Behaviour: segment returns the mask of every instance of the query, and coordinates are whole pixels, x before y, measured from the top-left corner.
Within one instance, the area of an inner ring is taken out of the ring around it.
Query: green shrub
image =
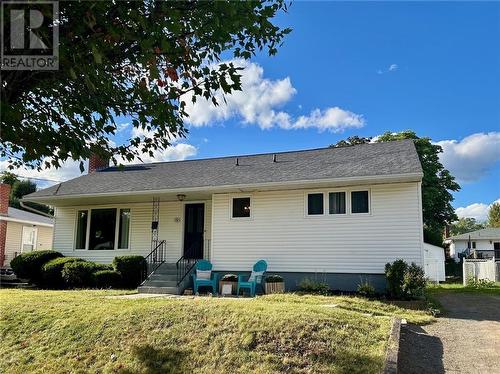
[[[69,287],[74,288],[88,288],[94,286],[94,273],[98,271],[107,270],[111,270],[110,266],[87,261],[75,261],[67,263],[63,266],[62,273],[62,277],[64,281]]]
[[[122,278],[120,273],[114,270],[99,270],[93,273],[93,285],[97,288],[105,289],[110,288],[119,288],[122,283]]]
[[[61,253],[49,250],[45,250],[41,251],[35,251],[21,254],[13,259],[10,264],[18,278],[27,279],[33,283],[39,284],[41,280],[41,271],[44,264],[49,261],[56,258],[63,257]]]
[[[330,287],[329,287],[328,283],[315,280],[305,277],[307,278],[303,278],[299,284],[299,290],[306,293],[317,294],[326,295],[329,291]]]
[[[403,260],[400,259],[385,265],[385,276],[386,274],[388,292],[391,297],[399,299],[404,299],[415,298],[423,294],[426,284],[424,270],[420,267],[413,263],[409,265]]]
[[[479,289],[491,288],[495,286],[495,282],[491,281],[487,279],[476,279],[473,277],[471,277],[467,279],[466,287],[468,288]]]
[[[284,282],[284,278],[279,275],[270,275],[266,277],[265,280],[266,283],[279,283]]]
[[[406,298],[417,298],[423,295],[426,285],[426,279],[424,270],[413,262],[407,269],[404,275],[402,288]]]
[[[368,280],[364,280],[359,284],[357,288],[357,292],[362,296],[370,298],[375,296],[376,292],[374,287]]]
[[[144,257],[140,256],[128,255],[130,256],[118,256],[114,258],[113,263],[113,268],[121,274],[122,278],[122,282],[123,287],[128,288],[137,288],[140,284],[143,271],[146,269],[146,261]]]
[[[54,289],[63,288],[66,286],[64,280],[62,276],[62,271],[65,264],[73,262],[84,261],[83,259],[70,257],[60,257],[49,261],[43,265],[42,270],[42,282],[43,286]]]

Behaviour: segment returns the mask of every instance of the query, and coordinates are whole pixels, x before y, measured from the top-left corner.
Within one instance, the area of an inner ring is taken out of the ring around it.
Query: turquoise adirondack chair
[[[195,269],[192,275],[193,281],[193,288],[194,294],[198,294],[198,288],[204,286],[211,287],[214,294],[217,294],[218,287],[217,286],[217,274],[213,272],[211,274],[211,279],[200,279],[197,277],[196,270],[207,271],[212,271],[213,266],[209,261],[205,260],[200,260],[195,264]]]
[[[245,289],[245,288],[250,290],[250,294],[253,298],[255,296],[256,288],[257,284],[262,286],[262,282],[264,274],[267,269],[267,264],[265,260],[260,260],[254,264],[252,273],[248,279],[244,281],[245,276],[241,275],[238,276],[237,296],[240,294],[240,289]]]

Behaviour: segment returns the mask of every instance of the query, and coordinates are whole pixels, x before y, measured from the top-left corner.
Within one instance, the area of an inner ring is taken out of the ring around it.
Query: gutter
[[[0,221],[4,221],[11,222],[26,224],[37,226],[52,227],[55,225],[51,224],[34,221],[24,220],[8,217],[0,216]]]
[[[229,192],[233,190],[255,188],[260,188],[286,186],[293,186],[305,184],[319,184],[340,183],[345,182],[352,183],[361,182],[380,181],[380,184],[395,182],[407,182],[420,181],[423,176],[421,171],[416,173],[395,174],[380,176],[373,176],[351,177],[304,180],[273,182],[268,182],[249,184],[221,185],[215,186],[208,186],[190,187],[184,188],[180,187],[169,189],[143,190],[137,191],[104,192],[96,193],[57,195],[34,196],[26,195],[21,199],[25,201],[57,200],[77,198],[115,196],[130,195],[142,195],[168,193],[184,193],[204,191],[222,191],[219,193]],[[399,179],[406,179],[402,181]]]
[[[34,208],[28,206],[24,204],[24,203],[21,199],[20,202],[20,206],[25,209],[33,212],[37,214],[45,216],[49,218],[54,218],[53,216],[49,214],[38,210]]]

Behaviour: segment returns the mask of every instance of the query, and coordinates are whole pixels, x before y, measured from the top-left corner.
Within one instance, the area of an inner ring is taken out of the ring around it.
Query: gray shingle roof
[[[12,218],[18,220],[32,222],[37,222],[43,224],[48,224],[53,225],[54,221],[53,219],[37,214],[18,209],[17,208],[9,207],[8,210],[7,217]]]
[[[277,162],[273,162],[273,153],[253,155],[142,164],[108,168],[64,182],[60,184],[31,194],[28,198],[119,192],[175,189],[201,187],[215,187],[303,181],[375,176],[385,176],[422,173],[421,167],[413,141],[409,140],[367,144],[341,148],[326,148],[310,150],[276,153]],[[235,165],[238,157],[239,166]]]
[[[460,240],[468,240],[470,235],[471,240],[488,239],[500,239],[500,228],[486,228],[462,234],[450,237],[447,239]]]

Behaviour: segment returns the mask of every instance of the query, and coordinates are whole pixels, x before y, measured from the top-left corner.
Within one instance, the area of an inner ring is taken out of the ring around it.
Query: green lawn
[[[413,311],[375,301],[349,297],[300,296],[291,294],[259,297],[254,299],[193,298],[111,299],[105,296],[116,295],[120,291],[60,291],[0,290],[0,351],[0,373],[46,372],[51,373],[65,372],[174,373],[192,372],[207,373],[269,373],[282,371],[316,373],[378,373],[382,368],[392,316],[398,315],[415,323],[426,323],[433,319],[423,311]]]
[[[431,295],[436,294],[444,292],[448,293],[452,292],[461,293],[480,293],[485,294],[496,295],[500,296],[500,282],[495,282],[491,287],[477,288],[468,287],[464,287],[462,283],[442,283],[438,285],[428,285],[427,290]]]

